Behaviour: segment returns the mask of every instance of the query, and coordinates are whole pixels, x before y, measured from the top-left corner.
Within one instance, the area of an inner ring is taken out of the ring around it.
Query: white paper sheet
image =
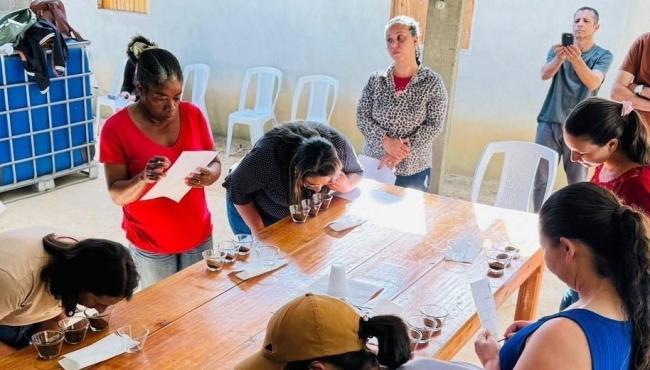
[[[0,203],[0,214],[4,212],[6,210],[6,206],[1,202]]]
[[[213,151],[184,151],[167,171],[165,176],[152,187],[140,200],[148,200],[162,197],[166,197],[178,203],[191,188],[185,184],[184,180],[191,172],[195,172],[197,167],[205,167],[216,157],[217,153]]]
[[[478,315],[482,325],[482,327],[486,329],[496,336],[500,334],[497,331],[497,317],[496,306],[492,292],[487,278],[482,279],[471,283],[472,294]]]
[[[344,231],[344,230],[358,226],[366,222],[368,219],[355,215],[347,214],[342,216],[338,219],[328,225],[332,230],[339,232]]]
[[[242,280],[246,280],[275,270],[280,268],[288,264],[288,260],[284,259],[277,260],[273,265],[254,264],[248,265],[247,264],[244,270],[235,274],[236,277]]]
[[[358,306],[362,306],[372,298],[382,291],[383,287],[352,279],[348,279],[346,284],[347,288],[347,297],[338,297],[347,299],[352,304]],[[328,294],[329,273],[322,278],[312,284],[307,288],[307,292],[323,294]]]
[[[353,201],[355,200],[361,196],[361,191],[358,187],[346,193],[342,193],[338,192],[334,193],[334,196],[345,199],[349,201]]]
[[[450,243],[449,247],[445,253],[445,260],[459,262],[472,263],[481,250],[481,242],[479,238],[474,235],[468,234],[461,234]]]
[[[124,341],[133,341],[127,337],[123,337],[113,333],[87,347],[66,354],[57,362],[66,370],[78,370],[106,360],[126,352],[126,349],[129,344]]]
[[[358,155],[358,158],[363,167],[363,176],[386,184],[395,184],[396,176],[393,171],[386,166],[382,166],[382,168],[378,169],[379,163],[380,165],[380,160],[368,156],[362,155]]]

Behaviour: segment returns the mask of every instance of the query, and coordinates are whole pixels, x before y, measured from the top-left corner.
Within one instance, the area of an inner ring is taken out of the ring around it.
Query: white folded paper
[[[335,231],[340,232],[347,229],[355,227],[362,224],[368,220],[360,216],[353,215],[347,214],[335,221],[328,225],[331,229]]]
[[[79,370],[106,360],[126,352],[126,348],[138,343],[130,338],[118,335],[113,333],[87,347],[66,354],[57,362],[66,370]]]
[[[235,274],[238,279],[245,280],[273,271],[282,267],[288,264],[288,261],[285,259],[279,259],[272,265],[254,264],[246,265],[245,269]]]
[[[383,287],[368,283],[352,279],[347,279],[346,283],[347,289],[347,295],[344,297],[338,297],[347,299],[352,304],[358,306],[362,306],[372,298],[382,291]],[[310,292],[324,294],[328,294],[329,283],[330,277],[327,275],[312,284],[307,288],[307,292]]]
[[[400,316],[404,310],[403,307],[396,303],[395,303],[388,299],[383,298],[376,301],[372,310],[372,316],[383,315],[391,315]]]
[[[481,250],[481,241],[475,235],[469,234],[462,234],[451,242],[449,247],[445,253],[445,260],[468,263],[472,263]]]
[[[358,188],[356,188],[346,193],[342,193],[338,192],[334,193],[334,196],[345,199],[349,201],[353,201],[361,196],[361,190]]]
[[[345,297],[348,293],[347,280],[346,275],[345,266],[341,264],[333,264],[330,271],[327,294],[338,297]]]
[[[497,317],[496,306],[492,292],[487,278],[482,279],[471,283],[472,294],[478,315],[482,325],[482,327],[488,330],[494,335],[499,335],[497,332]]]
[[[160,179],[140,200],[147,200],[162,197],[166,197],[178,203],[192,187],[185,185],[185,179],[191,172],[195,172],[198,167],[205,167],[216,157],[217,153],[213,151],[184,151],[167,171],[165,176]]]
[[[396,176],[393,171],[385,165],[380,169],[379,168],[380,160],[370,157],[363,155],[358,155],[358,158],[361,163],[363,167],[363,174],[364,178],[368,178],[387,184],[395,184]]]

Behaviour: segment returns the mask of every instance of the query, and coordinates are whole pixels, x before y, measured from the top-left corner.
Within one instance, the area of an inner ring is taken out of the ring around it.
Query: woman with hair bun
[[[139,199],[165,175],[165,171],[173,164],[183,151],[214,150],[214,142],[208,125],[200,109],[190,103],[180,101],[182,90],[183,75],[179,62],[173,54],[166,50],[155,47],[146,47],[132,55],[137,59],[134,81],[138,97],[137,102],[116,113],[107,120],[101,132],[100,149],[100,162],[104,163],[107,185],[112,201],[123,208],[123,226],[141,276],[143,288],[201,260],[201,252],[212,247],[212,226],[210,213],[207,207],[204,187],[211,185],[220,177],[221,164],[217,155],[208,166],[198,168],[187,175],[184,183],[192,188],[178,203],[168,198],[159,198],[143,201]],[[153,44],[144,38],[143,44]]]
[[[10,353],[28,344],[32,334],[38,331],[57,327],[58,319],[75,314],[77,304],[103,312],[107,307],[125,299],[130,299],[138,284],[139,277],[128,249],[117,242],[103,239],[77,239],[43,226],[7,231],[0,234],[0,356]]]

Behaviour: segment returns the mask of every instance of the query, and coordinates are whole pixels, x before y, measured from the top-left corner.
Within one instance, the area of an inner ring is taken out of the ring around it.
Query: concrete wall
[[[472,175],[482,150],[488,142],[500,140],[534,140],[537,116],[551,82],[540,80],[540,69],[545,62],[546,54],[551,45],[559,42],[561,33],[570,32],[574,11],[581,6],[591,6],[599,11],[601,28],[596,35],[596,43],[613,52],[614,61],[598,95],[608,97],[618,68],[632,40],[644,30],[650,32],[650,3],[646,0],[595,1],[553,0],[540,2],[505,0],[476,1],[470,50],[461,54],[460,58],[458,83],[447,160],[447,171],[464,175]],[[563,174],[557,178],[564,180]]]
[[[266,64],[283,70],[284,75],[276,113],[280,121],[289,120],[291,100],[295,84],[300,76],[308,74],[326,74],[340,80],[339,98],[332,118],[333,125],[349,135],[359,148],[363,138],[356,128],[356,103],[371,72],[389,64],[383,41],[383,27],[389,16],[390,0],[322,0],[228,1],[224,0],[150,1],[150,15],[144,15],[96,9],[96,1],[82,0],[65,0],[70,23],[93,43],[92,48],[93,64],[100,85],[104,91],[110,87],[114,67],[125,55],[126,44],[132,35],[139,33],[148,37],[175,54],[183,64],[206,63],[212,68],[207,96],[207,104],[213,130],[219,134],[225,134],[228,114],[237,109],[241,84],[246,68]],[[241,137],[249,137],[246,128],[234,132]]]
[[[207,104],[213,129],[218,134],[225,134],[227,115],[237,109],[240,86],[246,68],[259,65],[273,65],[285,72],[277,112],[280,122],[289,119],[292,93],[299,76],[314,73],[328,74],[338,79],[341,85],[338,102],[332,119],[333,125],[349,136],[358,149],[363,138],[356,128],[356,103],[371,71],[385,68],[390,62],[384,47],[383,28],[390,14],[391,0],[276,0],[262,1],[190,0],[186,1],[150,0],[150,14],[145,15],[96,9],[96,0],[65,0],[70,23],[92,42],[93,63],[101,89],[108,90],[116,64],[124,57],[126,44],[132,35],[140,33],[154,40],[177,55],[182,64],[202,62],[211,66],[211,76],[207,96]],[[540,81],[539,72],[550,44],[558,42],[562,32],[571,31],[572,14],[580,6],[591,5],[601,12],[601,29],[597,35],[597,43],[611,50],[616,57],[599,95],[607,96],[621,59],[633,39],[639,34],[650,29],[650,0],[595,1],[555,0],[537,2],[510,0],[476,0],[470,51],[461,54],[446,168],[447,172],[471,176],[482,149],[489,141],[519,139],[533,141],[537,115],[549,85],[548,81]],[[247,137],[247,131],[241,129],[235,131],[238,137]]]

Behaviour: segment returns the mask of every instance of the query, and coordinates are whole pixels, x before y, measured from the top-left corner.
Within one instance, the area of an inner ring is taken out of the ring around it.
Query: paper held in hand
[[[192,187],[185,185],[185,179],[191,172],[195,172],[198,167],[206,167],[218,154],[213,151],[184,151],[166,172],[166,176],[160,179],[140,200],[148,200],[162,197],[166,197],[178,203]]]
[[[498,335],[497,330],[497,317],[496,306],[492,292],[487,278],[482,279],[471,283],[472,296],[476,307],[477,312],[483,328],[487,329],[489,331],[494,335]]]

